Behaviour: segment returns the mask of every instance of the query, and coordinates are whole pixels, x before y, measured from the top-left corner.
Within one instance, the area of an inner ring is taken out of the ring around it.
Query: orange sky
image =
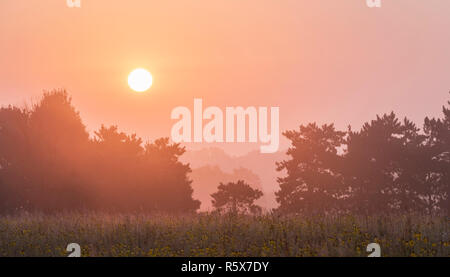
[[[335,122],[340,129],[350,124],[357,127],[377,114],[394,110],[401,116],[408,116],[421,125],[424,116],[440,116],[441,107],[449,97],[450,81],[450,0],[384,0],[381,9],[369,9],[363,0],[205,0],[173,1],[132,0],[124,1],[98,0],[82,0],[82,8],[68,8],[64,0],[0,0],[0,105],[22,104],[38,97],[44,89],[67,88],[90,131],[97,129],[102,124],[117,124],[124,131],[135,132],[146,140],[169,135],[173,122],[170,118],[171,109],[179,105],[192,107],[194,97],[203,98],[204,106],[280,106],[280,130],[296,128],[299,124],[314,121],[321,123]],[[137,67],[143,67],[151,71],[154,79],[152,88],[145,94],[134,93],[127,86],[127,74]],[[242,152],[257,149],[258,145],[226,146],[230,152]]]

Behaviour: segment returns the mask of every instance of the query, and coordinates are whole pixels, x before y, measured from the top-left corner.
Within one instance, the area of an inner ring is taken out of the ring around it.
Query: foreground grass
[[[26,214],[0,217],[0,256],[67,256],[66,247],[69,243],[76,242],[82,246],[82,256],[263,256],[367,256],[366,247],[370,242],[380,243],[382,256],[450,256],[449,223],[447,217],[431,217],[416,215],[365,217],[343,216],[308,217],[280,217],[269,215],[259,217],[206,215],[184,216],[152,215],[115,215],[91,213],[82,214],[74,213],[63,213],[58,215]]]

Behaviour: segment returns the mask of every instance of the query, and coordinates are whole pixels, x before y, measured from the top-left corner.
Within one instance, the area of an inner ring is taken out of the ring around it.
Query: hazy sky
[[[122,130],[136,133],[146,139],[168,136],[174,122],[170,118],[171,109],[179,105],[192,107],[194,97],[201,97],[205,106],[280,106],[280,125],[282,130],[296,128],[300,124],[315,121],[320,123],[333,122],[341,129],[351,124],[357,128],[364,122],[373,119],[375,115],[394,110],[402,117],[407,116],[421,125],[424,116],[440,116],[441,107],[450,97],[450,0],[382,0],[382,8],[369,9],[363,0],[163,0],[82,0],[82,8],[68,8],[65,0],[0,0],[0,104],[22,104],[38,98],[44,89],[63,88],[68,90],[90,131],[96,130],[102,124],[117,124]],[[127,85],[128,72],[143,66],[153,74],[153,87],[145,94],[132,92]],[[256,149],[257,145],[226,148],[233,153]]]

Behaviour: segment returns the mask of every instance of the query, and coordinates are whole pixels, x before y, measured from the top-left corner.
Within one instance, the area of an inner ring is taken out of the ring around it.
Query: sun
[[[142,68],[139,68],[134,70],[129,74],[128,79],[128,83],[131,89],[137,92],[142,92],[146,91],[152,86],[153,80],[152,76],[149,71],[146,70]]]

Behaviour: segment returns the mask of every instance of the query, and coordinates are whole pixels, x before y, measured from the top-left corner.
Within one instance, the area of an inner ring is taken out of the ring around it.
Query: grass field
[[[242,216],[221,216],[214,214],[207,214],[184,216],[124,214],[118,215],[91,213],[64,213],[51,215],[23,213],[25,214],[0,217],[0,256],[67,256],[66,247],[69,243],[75,242],[82,246],[82,256],[224,256],[232,257],[251,256],[367,256],[366,247],[371,242],[380,243],[382,256],[450,256],[449,222],[446,217],[433,217],[417,215],[401,215],[381,217],[330,216],[318,217],[303,217],[299,216],[283,217],[268,215],[258,217]]]

